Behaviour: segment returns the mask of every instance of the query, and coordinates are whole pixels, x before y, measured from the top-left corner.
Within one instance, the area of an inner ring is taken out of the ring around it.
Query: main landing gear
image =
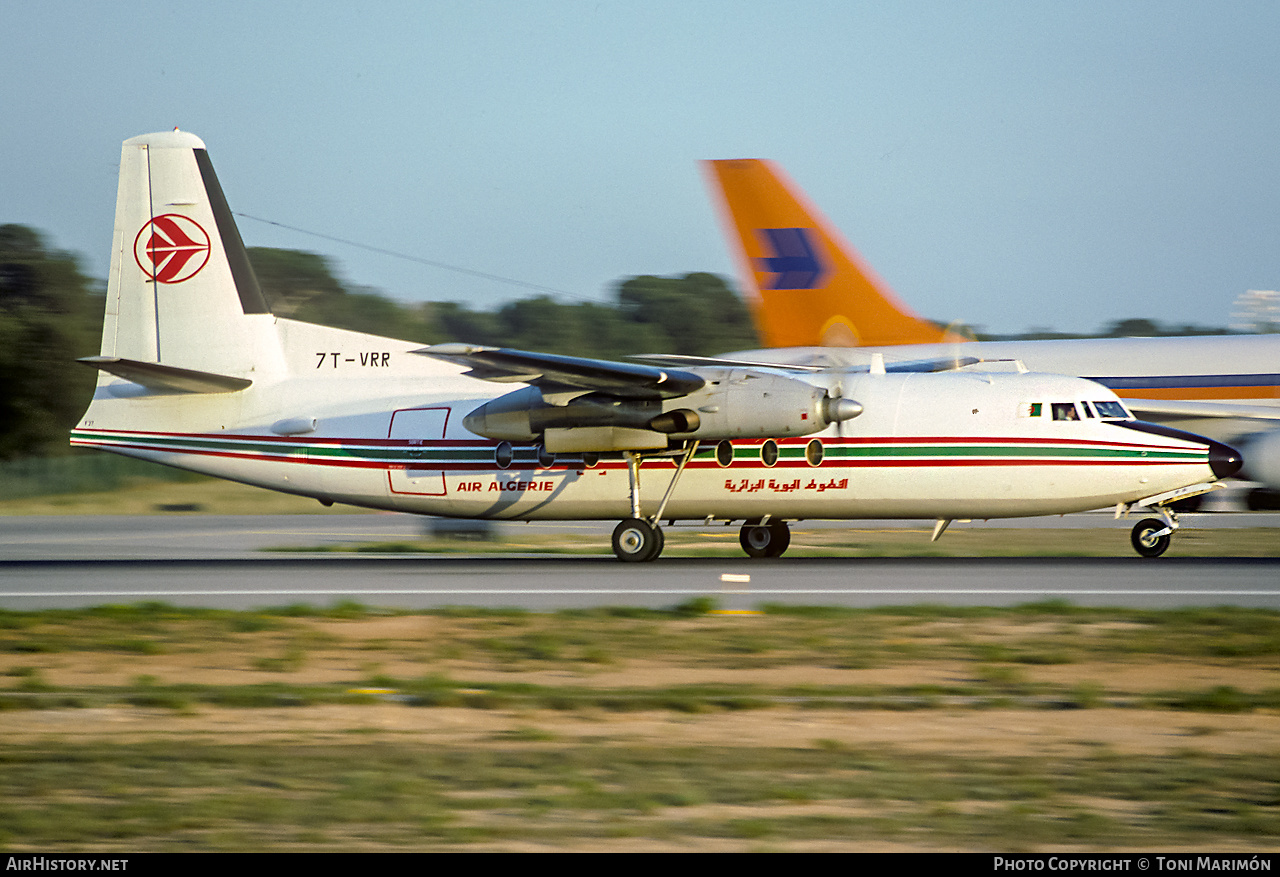
[[[627,452],[630,492],[631,516],[621,521],[613,531],[612,546],[616,557],[623,562],[640,563],[658,559],[664,547],[664,535],[659,523],[678,480],[700,444],[695,441],[689,445],[679,459],[676,471],[655,514],[647,517],[640,512],[639,479],[641,456],[638,452]],[[791,535],[786,521],[765,517],[747,521],[741,528],[739,537],[742,548],[751,558],[771,558],[781,556],[789,546]]]
[[[654,560],[660,555],[664,545],[663,533],[658,523],[677,483],[687,464],[697,450],[699,441],[692,441],[678,462],[676,471],[655,514],[648,518],[641,516],[639,474],[641,455],[637,452],[626,452],[629,473],[631,516],[620,522],[613,532],[612,545],[616,557],[623,562],[646,562]]]
[[[745,522],[740,531],[740,543],[747,555],[753,558],[773,558],[781,556],[790,544],[790,532],[785,520],[771,520],[767,518]]]
[[[627,518],[619,523],[613,533],[612,541],[615,554],[623,562],[646,562],[656,559],[660,554],[664,545],[663,531],[656,523],[652,523],[640,518]]]

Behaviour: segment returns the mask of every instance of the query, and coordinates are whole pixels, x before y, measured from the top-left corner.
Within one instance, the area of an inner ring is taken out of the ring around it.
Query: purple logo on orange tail
[[[814,244],[810,238],[811,230],[804,228],[757,229],[774,255],[756,259],[759,269],[776,275],[764,287],[773,290],[797,290],[821,288],[825,281],[825,270]]]

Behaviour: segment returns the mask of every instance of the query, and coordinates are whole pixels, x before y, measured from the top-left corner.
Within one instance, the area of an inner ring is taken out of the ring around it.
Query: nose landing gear
[[[1159,514],[1161,519],[1147,518],[1138,522],[1131,531],[1131,543],[1135,551],[1142,557],[1154,558],[1163,555],[1170,545],[1172,536],[1179,528],[1175,505],[1191,498],[1197,498],[1213,490],[1225,487],[1220,481],[1190,486],[1171,491],[1134,503],[1121,503],[1116,506],[1115,518],[1127,517],[1130,510],[1138,508]]]
[[[1143,557],[1160,557],[1170,545],[1173,528],[1161,520],[1150,518],[1141,521],[1135,525],[1131,532],[1131,542],[1136,552]]]

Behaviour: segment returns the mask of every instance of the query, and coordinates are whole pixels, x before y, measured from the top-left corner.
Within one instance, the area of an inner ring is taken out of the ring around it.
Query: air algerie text
[[[551,492],[554,488],[554,481],[549,479],[522,481],[518,480],[489,482],[487,492],[512,491],[536,491]],[[457,488],[457,492],[479,492],[484,490],[483,483],[478,481],[460,483]]]

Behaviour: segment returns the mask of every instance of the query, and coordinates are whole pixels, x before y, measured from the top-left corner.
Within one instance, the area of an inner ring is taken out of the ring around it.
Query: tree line
[[[273,312],[280,316],[425,344],[457,341],[608,359],[653,352],[708,356],[760,346],[749,312],[725,279],[711,273],[692,273],[678,277],[634,276],[615,283],[611,303],[561,303],[545,295],[517,300],[490,311],[476,311],[456,302],[405,303],[340,279],[330,258],[310,252],[269,248],[249,248],[248,255]],[[74,361],[99,352],[106,283],[84,275],[74,254],[54,249],[40,232],[22,224],[0,225],[0,460],[67,453],[68,433],[88,405],[96,379],[95,371]],[[1223,334],[1229,330],[1211,327],[1163,325],[1147,318],[1115,321],[1095,336],[1036,330],[1018,335],[977,335],[979,340],[1021,340],[1048,338]]]
[[[248,255],[273,312],[280,316],[425,344],[457,341],[610,359],[646,352],[709,355],[760,346],[748,311],[724,278],[704,272],[677,277],[637,276],[615,283],[613,303],[562,303],[545,296],[516,300],[491,311],[476,311],[456,302],[402,303],[370,289],[343,283],[329,258],[310,252],[250,247]],[[68,434],[86,408],[96,381],[96,372],[75,359],[99,353],[106,283],[83,274],[76,255],[53,248],[41,233],[21,224],[0,225],[0,460],[67,453]]]

